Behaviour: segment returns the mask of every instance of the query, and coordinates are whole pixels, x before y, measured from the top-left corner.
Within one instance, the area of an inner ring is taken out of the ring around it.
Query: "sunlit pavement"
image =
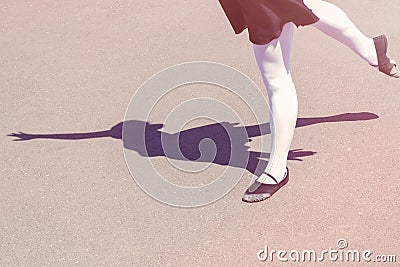
[[[236,266],[281,265],[359,266],[363,263],[345,263],[332,260],[326,255],[323,262],[291,262],[289,255],[290,250],[315,250],[318,254],[324,250],[372,250],[372,261],[378,255],[397,255],[400,261],[399,231],[400,141],[398,133],[400,126],[399,117],[400,81],[385,76],[369,66],[345,47],[312,28],[301,28],[296,31],[292,59],[292,73],[299,97],[299,116],[305,124],[297,128],[292,146],[296,157],[289,161],[290,182],[267,201],[255,204],[241,203],[241,196],[252,180],[253,174],[244,168],[244,175],[235,188],[220,200],[199,208],[178,208],[161,203],[143,192],[131,176],[124,159],[120,127],[130,100],[141,85],[150,77],[165,68],[188,61],[213,61],[231,66],[247,75],[263,90],[262,84],[246,32],[235,37],[217,1],[110,1],[9,1],[0,5],[0,102],[0,157],[2,164],[0,194],[0,266]],[[331,1],[341,6],[365,34],[373,36],[385,33],[389,38],[389,53],[400,61],[399,5],[394,1],[337,1]],[[235,109],[243,119],[244,126],[257,124],[249,109],[233,95],[205,85],[190,85],[184,90],[174,92],[156,106],[148,122],[154,124],[161,123],[173,108],[186,100],[202,97],[214,98]],[[167,156],[155,155],[151,159],[155,167],[172,182],[184,186],[196,186],[214,181],[227,165],[214,163],[202,174],[183,173],[173,167]],[[258,252],[266,247],[270,250],[286,250],[286,264],[279,259],[277,253],[263,262],[258,259]],[[205,119],[188,123],[187,129],[211,123]],[[260,136],[245,145],[257,152]],[[347,248],[338,248],[338,239],[347,241]]]

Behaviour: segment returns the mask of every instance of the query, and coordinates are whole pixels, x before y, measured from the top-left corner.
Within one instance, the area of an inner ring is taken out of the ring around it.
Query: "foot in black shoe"
[[[259,202],[271,197],[274,194],[289,181],[289,171],[290,170],[286,169],[286,174],[284,178],[281,182],[274,184],[266,184],[255,181],[246,191],[243,196],[242,201],[251,203],[255,202]],[[273,177],[271,175],[267,174],[270,177],[275,181],[277,182],[277,180]]]
[[[382,35],[378,36],[373,38],[373,39],[376,51],[378,62],[378,66],[377,66],[381,72],[392,77],[399,78],[400,78],[400,73],[395,62],[390,60],[387,55],[388,43],[387,37],[385,35]]]

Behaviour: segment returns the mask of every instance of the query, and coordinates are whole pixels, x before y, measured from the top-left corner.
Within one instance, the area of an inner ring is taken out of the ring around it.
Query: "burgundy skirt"
[[[248,28],[249,38],[252,43],[261,45],[266,44],[280,36],[284,23],[293,22],[297,27],[311,24],[316,22],[320,19],[303,3],[303,0],[219,0],[220,3],[226,15],[236,34],[241,33],[244,29]]]

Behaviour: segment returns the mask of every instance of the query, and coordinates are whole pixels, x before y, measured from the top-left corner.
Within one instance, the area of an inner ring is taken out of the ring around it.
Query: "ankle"
[[[257,180],[259,182],[265,184],[275,184],[279,183],[286,177],[287,173],[287,168],[285,167],[283,171],[269,170],[270,171],[266,170]]]
[[[372,38],[368,38],[369,45],[368,46],[368,53],[365,54],[364,58],[370,65],[374,66],[378,66],[378,59],[376,50],[374,42]]]

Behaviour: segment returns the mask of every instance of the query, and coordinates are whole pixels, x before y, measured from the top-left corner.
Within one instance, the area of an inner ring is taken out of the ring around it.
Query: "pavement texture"
[[[200,208],[179,208],[164,204],[147,195],[134,181],[125,162],[119,127],[132,96],[149,77],[165,68],[188,61],[214,61],[234,67],[248,76],[263,90],[263,86],[246,33],[235,36],[217,1],[92,1],[5,1],[0,4],[0,179],[0,266],[303,266],[364,266],[365,263],[334,262],[327,259],[323,262],[281,262],[276,258],[262,262],[256,254],[267,245],[269,250],[311,250],[338,249],[337,242],[341,238],[348,242],[347,249],[370,250],[376,255],[396,255],[400,262],[399,223],[400,154],[399,117],[400,81],[385,76],[369,66],[347,48],[310,27],[296,29],[292,59],[292,71],[299,97],[299,120],[303,121],[303,127],[297,127],[292,145],[293,159],[288,162],[291,173],[290,182],[269,200],[254,205],[241,202],[242,194],[251,182],[253,174],[246,169],[238,185],[220,200]],[[396,0],[354,1],[334,0],[366,35],[373,36],[384,33],[389,37],[389,54],[400,61],[399,5]],[[257,124],[248,108],[231,94],[205,85],[190,85],[188,90],[174,92],[154,108],[150,123],[162,123],[166,113],[184,101],[196,97],[208,97],[220,100],[237,111],[247,126]],[[203,174],[180,173],[171,167],[167,157],[158,156],[151,159],[155,167],[173,182],[185,186],[201,185],[212,181],[227,166],[212,163]],[[185,125],[187,129],[208,124],[208,120],[196,120]],[[259,137],[255,137],[248,145],[256,152]],[[24,132],[22,142],[8,134]],[[370,263],[377,266],[397,266],[396,263]]]

